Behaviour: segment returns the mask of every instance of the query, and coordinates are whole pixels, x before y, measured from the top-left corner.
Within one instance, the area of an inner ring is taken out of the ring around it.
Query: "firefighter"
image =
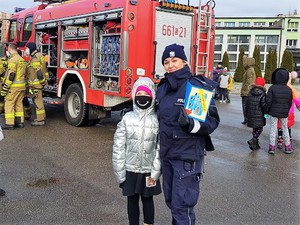
[[[25,92],[25,97],[23,99],[24,115],[25,120],[29,120],[31,117],[32,112],[31,109],[30,103],[26,94]],[[21,50],[18,49],[17,51],[20,56],[22,57],[22,53]]]
[[[2,89],[2,85],[6,69],[7,65],[7,62],[6,57],[2,57],[4,58],[0,58],[0,93]],[[0,114],[4,113],[4,97],[2,96],[0,96]]]
[[[26,46],[25,54],[30,55],[30,61],[27,68],[27,74],[28,78],[27,83],[28,81],[29,92],[33,100],[36,110],[36,119],[32,122],[31,123],[32,126],[41,126],[45,125],[45,110],[43,100],[43,94],[42,90],[45,85],[47,84],[48,74],[46,70],[46,62],[45,58],[41,53],[37,51],[36,44],[32,42],[28,42]]]
[[[14,129],[15,127],[20,128],[24,128],[24,115],[23,106],[22,102],[25,95],[26,83],[25,79],[26,71],[26,63],[24,59],[18,54],[16,44],[9,44],[7,51],[8,58],[7,65],[7,69],[5,73],[3,81],[2,88],[0,95],[4,97],[5,105],[4,104],[5,116],[5,124],[1,129]]]

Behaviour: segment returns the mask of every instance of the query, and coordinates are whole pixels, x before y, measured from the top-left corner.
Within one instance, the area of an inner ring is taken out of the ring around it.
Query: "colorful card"
[[[185,96],[184,107],[188,116],[192,118],[196,119],[202,122],[205,122],[211,101],[213,96],[213,92],[199,87],[194,85],[193,85],[188,81],[187,83]]]

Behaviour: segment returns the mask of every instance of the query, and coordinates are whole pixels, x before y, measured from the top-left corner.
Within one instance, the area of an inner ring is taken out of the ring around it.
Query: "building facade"
[[[216,30],[214,56],[214,65],[221,61],[224,53],[227,51],[230,63],[230,70],[233,71],[236,69],[238,62],[238,57],[242,46],[245,51],[245,55],[252,57],[256,45],[260,46],[261,70],[264,73],[267,56],[269,48],[277,52],[278,66],[280,66],[283,53],[288,48],[293,54],[295,71],[296,70],[300,71],[300,15],[295,12],[291,15],[279,15],[276,17],[257,17],[253,18],[247,17],[216,17],[215,22]]]
[[[6,41],[6,36],[9,24],[9,20],[8,19],[10,18],[10,14],[4,12],[0,12],[0,57],[3,56],[4,52],[3,54],[4,45]]]

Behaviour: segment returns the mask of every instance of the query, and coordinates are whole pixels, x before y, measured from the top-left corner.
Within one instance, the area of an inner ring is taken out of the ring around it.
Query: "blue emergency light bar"
[[[25,9],[26,8],[22,8],[16,7],[14,9],[15,14],[17,12],[19,12]]]

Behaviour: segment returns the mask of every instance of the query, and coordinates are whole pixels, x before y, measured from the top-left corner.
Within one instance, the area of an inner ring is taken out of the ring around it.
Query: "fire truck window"
[[[9,35],[9,42],[13,42],[16,36],[16,25],[17,25],[16,21],[12,21],[10,22]]]
[[[29,18],[28,16],[25,20],[25,22],[23,32],[23,36],[22,40],[25,41],[29,40],[30,37],[32,33],[32,24],[33,18],[31,15]]]
[[[18,37],[17,40],[19,41],[20,40],[21,26],[22,28],[23,19],[18,19],[17,28],[18,32],[17,33]]]

